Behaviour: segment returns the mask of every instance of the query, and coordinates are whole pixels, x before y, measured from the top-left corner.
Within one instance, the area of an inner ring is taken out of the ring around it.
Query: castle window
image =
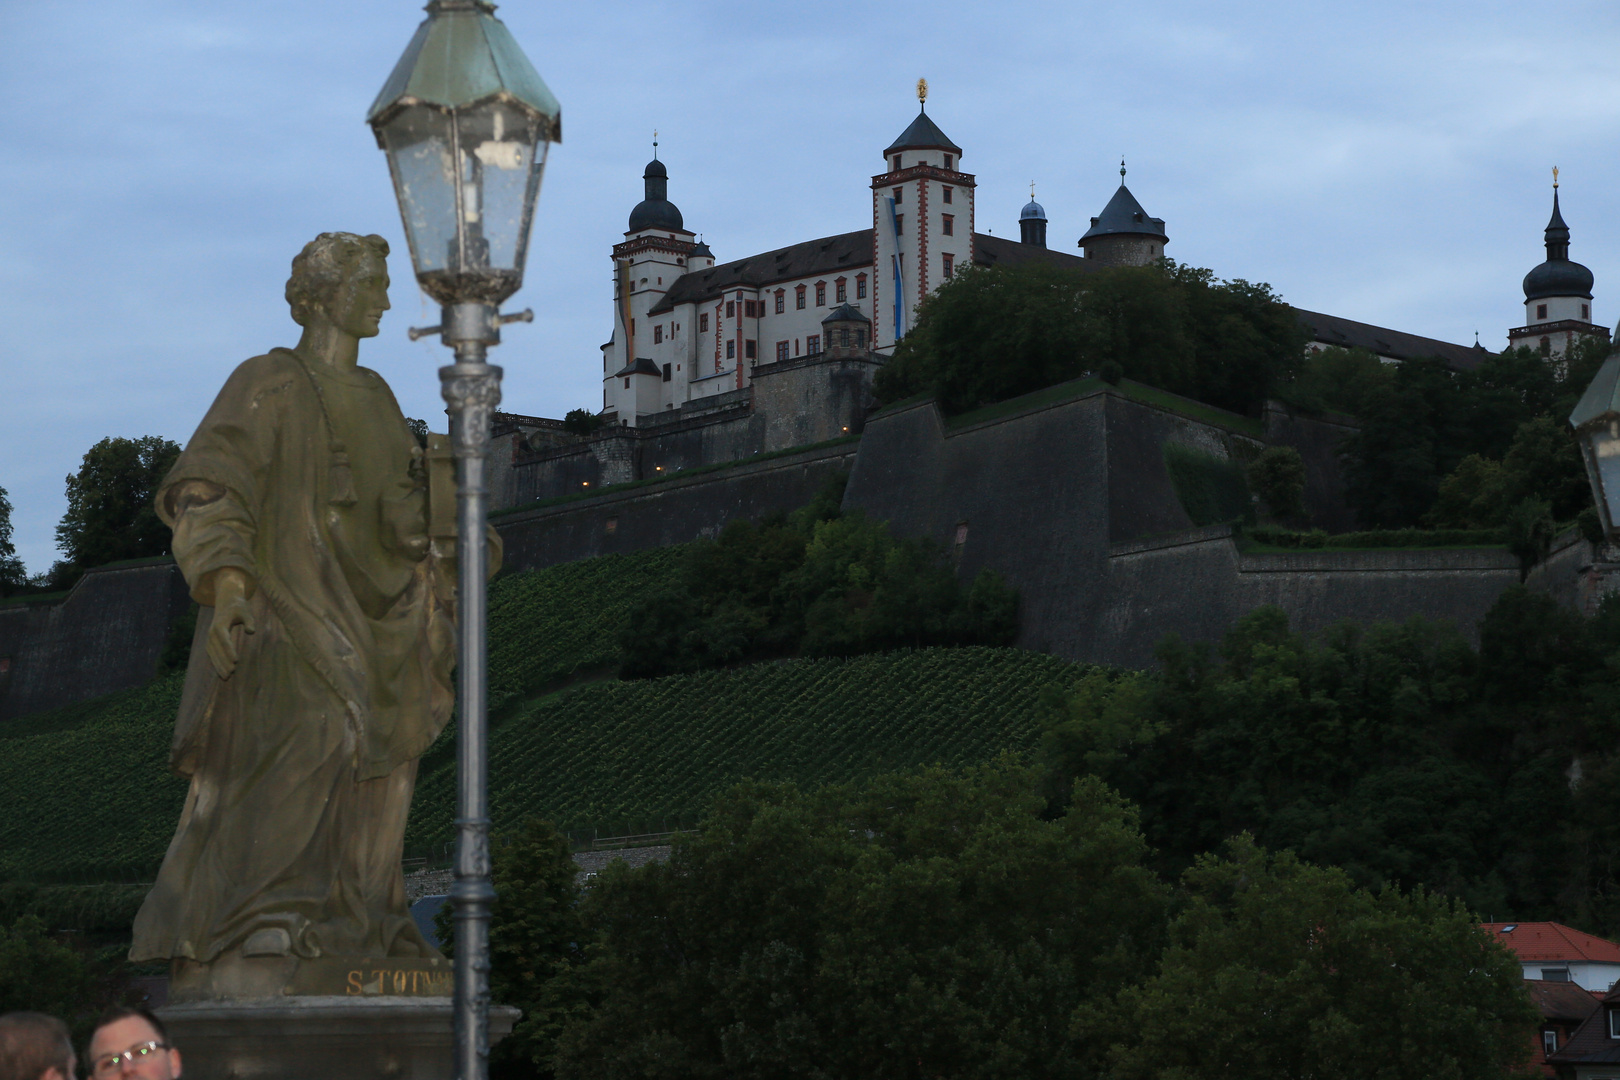
[[[954,267],[954,255],[947,253],[943,255],[943,274],[947,279],[953,277]]]
[[[949,186],[942,186],[942,201],[947,204],[953,203],[953,188]]]
[[[625,377],[623,381],[624,383],[624,389],[629,389],[630,381],[629,377]]]
[[[745,351],[744,355],[746,359],[752,360],[757,358],[757,342],[753,339],[749,339],[744,341]]]
[[[943,167],[948,170],[953,169],[953,156],[949,154],[945,154],[943,157]]]
[[[895,223],[895,232],[897,236],[903,235],[903,223],[904,219],[903,215],[895,215],[894,221]]]
[[[826,305],[826,283],[823,281],[815,283],[815,292],[816,296],[815,301],[818,308]]]
[[[942,216],[942,233],[947,236],[954,235],[954,216],[947,214]]]
[[[1583,320],[1589,320],[1589,305],[1585,304],[1581,304],[1581,316]]]
[[[806,305],[806,286],[802,285],[797,285],[795,290],[796,296],[796,309],[801,310],[805,309]]]
[[[726,341],[726,357],[729,361],[735,359],[736,351],[736,343],[735,339],[730,339]]]
[[[663,328],[662,323],[654,326],[654,332],[653,336],[654,344],[661,344],[663,340]]]
[[[806,339],[806,350],[807,354],[814,355],[820,353],[821,349],[820,339],[820,335],[809,335]]]
[[[662,369],[662,381],[669,382],[672,380],[672,367],[670,363],[664,363]]]
[[[1548,308],[1546,304],[1538,304],[1536,310],[1536,317],[1539,319],[1543,319],[1547,318],[1547,312]]]
[[[785,290],[778,288],[775,293],[775,314],[783,314],[785,310]]]
[[[904,187],[897,187],[893,189],[894,201],[897,206],[903,203]]]
[[[856,328],[856,348],[864,350],[866,346],[866,330],[863,328]]]
[[[699,313],[699,333],[706,333],[709,329],[708,325],[709,317],[707,313]]]
[[[735,317],[735,310],[736,306],[735,301],[726,301],[726,318],[729,319]]]
[[[901,155],[896,155],[893,160],[893,169],[896,171],[900,171],[903,166],[903,160]]]
[[[748,318],[753,318],[757,317],[756,304],[753,300],[748,300],[744,302],[744,315]]]
[[[794,340],[794,355],[796,356],[800,355],[800,341],[797,337]]]
[[[842,303],[847,300],[847,279],[841,277],[835,280],[835,296],[836,302]]]
[[[789,343],[786,339],[776,343],[776,358],[778,362],[789,360]]]
[[[1549,356],[1551,349],[1550,337],[1541,337],[1539,344],[1540,353],[1544,357]]]
[[[848,327],[843,327],[839,329],[839,346],[843,348],[848,348],[850,344],[850,333]]]

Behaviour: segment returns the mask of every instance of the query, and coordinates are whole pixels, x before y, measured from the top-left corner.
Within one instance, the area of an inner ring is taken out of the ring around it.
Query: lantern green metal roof
[[[367,122],[378,128],[399,108],[418,103],[448,110],[462,108],[491,98],[519,102],[549,121],[551,141],[560,141],[560,105],[502,22],[494,16],[495,5],[487,0],[434,0],[426,6],[428,17],[419,27],[367,114]]]
[[[1594,422],[1620,413],[1620,350],[1609,355],[1592,381],[1587,387],[1569,418],[1572,427],[1580,429]]]

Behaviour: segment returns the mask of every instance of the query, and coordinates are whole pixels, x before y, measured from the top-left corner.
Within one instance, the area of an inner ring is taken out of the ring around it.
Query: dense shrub
[[[689,544],[672,580],[634,607],[620,634],[623,676],[647,677],[790,655],[848,655],[904,647],[974,644],[1009,645],[1016,633],[1016,595],[997,574],[984,569],[965,590],[943,552],[925,541],[894,539],[883,523],[837,510],[842,481],[795,515],[756,523],[738,519],[728,524],[717,539]]]

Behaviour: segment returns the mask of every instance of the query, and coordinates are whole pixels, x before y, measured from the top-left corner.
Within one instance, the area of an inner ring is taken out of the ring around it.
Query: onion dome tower
[[[1098,217],[1091,218],[1091,227],[1079,241],[1085,257],[1106,266],[1148,265],[1163,255],[1167,237],[1162,219],[1149,217],[1125,185],[1126,167],[1122,159],[1120,167],[1120,186]]]
[[[1034,185],[1032,181],[1030,202],[1021,210],[1019,222],[1022,243],[1035,245],[1043,248],[1047,246],[1046,241],[1047,218],[1044,209],[1034,198]]]
[[[1525,325],[1509,330],[1509,347],[1530,346],[1549,359],[1564,354],[1580,337],[1592,334],[1608,337],[1606,328],[1594,325],[1591,319],[1593,274],[1588,268],[1568,259],[1570,231],[1560,212],[1558,170],[1554,167],[1554,203],[1551,218],[1544,232],[1546,259],[1527,274],[1523,281],[1526,320]]]
[[[633,208],[629,217],[627,233],[634,233],[650,229],[684,231],[683,219],[680,210],[667,199],[668,174],[665,165],[655,157],[647,165],[644,172],[644,199]]]

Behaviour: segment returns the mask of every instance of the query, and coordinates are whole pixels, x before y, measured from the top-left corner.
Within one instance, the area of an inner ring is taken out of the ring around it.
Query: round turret
[[[1019,219],[1021,238],[1021,243],[1037,245],[1041,247],[1046,247],[1046,236],[1047,218],[1043,207],[1033,199],[1033,191],[1031,201],[1023,207]]]
[[[644,172],[644,199],[634,207],[629,217],[627,231],[632,233],[652,229],[684,231],[683,218],[678,208],[666,198],[668,177],[666,166],[655,158],[647,166]]]

